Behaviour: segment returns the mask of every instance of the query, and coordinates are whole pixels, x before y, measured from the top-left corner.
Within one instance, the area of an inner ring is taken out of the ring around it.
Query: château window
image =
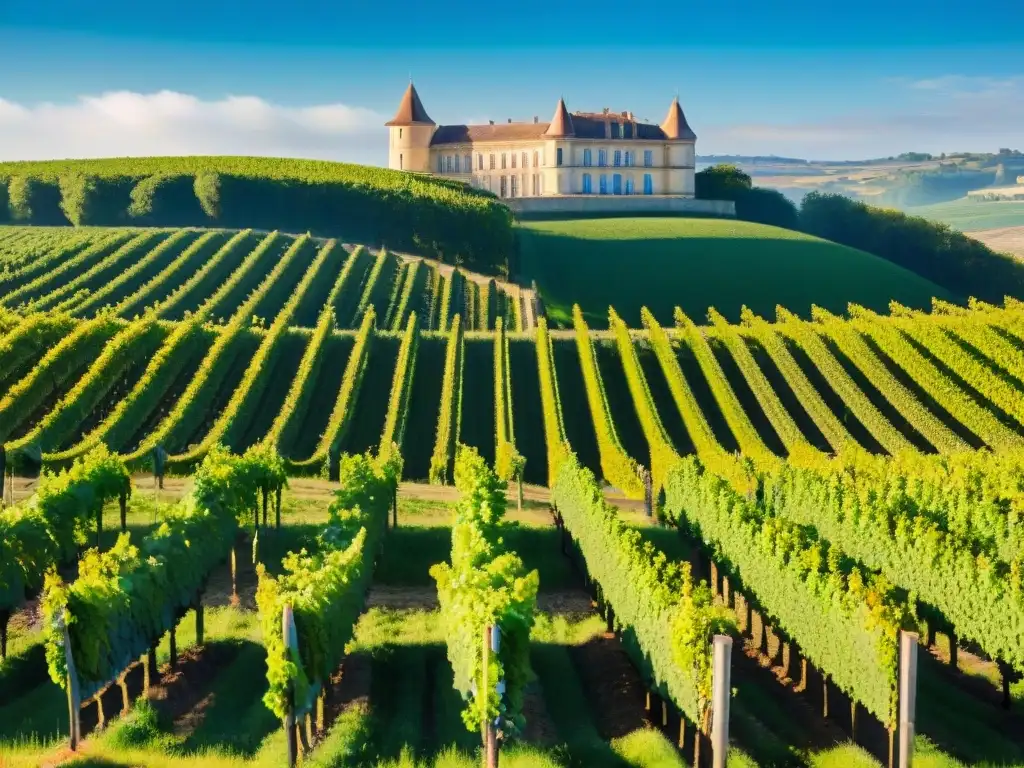
[[[603,149],[599,149],[598,156],[598,165],[602,167],[607,166],[607,150]]]
[[[613,175],[613,194],[618,195],[622,194],[622,175],[617,173]]]
[[[563,148],[557,148],[556,153],[556,166],[562,166],[563,162]]]
[[[619,138],[619,125],[617,121],[612,121],[610,124],[610,137],[614,139],[615,138]]]
[[[613,157],[613,166],[617,167],[621,166],[621,150],[615,150]]]
[[[652,174],[644,174],[643,184],[644,182],[644,194],[649,195],[653,194],[653,187]]]
[[[403,130],[401,127],[399,130],[399,139],[403,138],[402,137]]]
[[[633,138],[633,123],[626,123],[623,125],[624,133],[624,138],[629,139]]]
[[[495,168],[495,153],[494,155],[493,153],[489,155],[489,168],[492,170],[496,169]]]
[[[506,153],[502,153],[501,156],[501,168],[506,170],[507,166],[507,157]]]
[[[591,149],[587,148],[583,150],[583,165],[587,167],[591,166],[592,160]]]
[[[582,176],[582,194],[592,194],[592,186],[591,175],[588,173],[584,173]]]
[[[465,163],[464,167],[466,173],[470,173],[472,170],[472,154],[465,154]]]
[[[605,174],[601,174],[599,178],[599,193],[603,195],[608,194],[607,181],[607,177]]]
[[[635,194],[634,181],[632,177],[626,178],[625,187],[625,194],[630,195]]]
[[[482,153],[477,155],[478,163],[477,169],[482,171],[484,168],[484,162]]]
[[[456,154],[454,157],[454,173],[460,173],[460,156]]]
[[[500,178],[500,197],[505,198],[507,195],[507,178],[504,174]]]
[[[453,161],[452,156],[446,156],[446,171],[450,174],[453,170]]]
[[[437,170],[440,174],[444,172],[444,156],[438,155],[437,160]]]
[[[518,192],[518,175],[511,175],[511,185],[510,189],[511,193],[511,197],[516,197]],[[514,160],[514,154],[513,157]]]
[[[517,163],[517,159],[516,154],[514,151],[512,154],[511,152],[511,168],[516,168]]]
[[[522,158],[521,156],[522,163],[522,167],[527,169],[528,165],[528,153],[526,152],[522,152]]]
[[[534,196],[539,196],[539,176],[535,173],[532,178],[532,192]]]
[[[533,156],[533,163],[534,167],[539,167],[539,153],[538,151],[534,151]]]
[[[404,167],[403,156],[404,155],[400,154],[399,159],[399,165],[401,171]]]
[[[653,150],[644,150],[644,167],[653,167]]]
[[[632,152],[628,151],[625,151],[624,156],[624,166],[628,167],[633,165],[632,158]]]

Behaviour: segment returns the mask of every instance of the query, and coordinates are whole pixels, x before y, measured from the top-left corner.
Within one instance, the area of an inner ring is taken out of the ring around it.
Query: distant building
[[[664,121],[659,126],[637,120],[631,112],[570,113],[560,98],[550,122],[512,122],[482,125],[437,125],[428,115],[413,84],[409,85],[394,117],[389,123],[389,168],[431,174],[461,180],[505,198],[583,195],[629,195],[670,196],[693,198],[696,136],[687,122],[677,98],[672,101]]]
[[[1016,183],[1019,184],[1024,184],[1024,176],[1018,176],[1016,179]]]

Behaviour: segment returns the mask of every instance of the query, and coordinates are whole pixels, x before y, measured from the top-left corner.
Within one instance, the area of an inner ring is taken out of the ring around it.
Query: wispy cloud
[[[204,100],[188,94],[169,91],[146,93],[121,91],[83,97],[71,103],[19,104],[0,98],[0,160],[49,158],[205,154],[261,155],[333,159],[373,163],[386,161],[385,117],[369,109],[342,104],[327,104],[296,108],[274,104],[254,96],[231,96],[218,100]]]
[[[892,109],[870,108],[823,120],[795,123],[756,123],[710,126],[698,132],[703,140],[700,152],[724,152],[790,155],[803,157],[837,159],[886,156],[906,151],[948,152],[959,151],[994,151],[1000,147],[1024,148],[1024,75],[1003,78],[946,75],[927,79],[890,79],[880,86],[891,88],[900,107]]]

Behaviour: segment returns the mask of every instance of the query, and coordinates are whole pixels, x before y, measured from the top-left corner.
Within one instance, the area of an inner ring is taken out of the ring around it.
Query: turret
[[[389,169],[417,172],[430,172],[430,143],[437,125],[426,112],[414,86],[410,83],[392,120],[385,124],[389,129]]]

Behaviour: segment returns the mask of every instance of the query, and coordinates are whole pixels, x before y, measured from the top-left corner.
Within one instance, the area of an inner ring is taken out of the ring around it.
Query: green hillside
[[[151,226],[215,226],[303,232],[427,255],[493,275],[504,271],[512,248],[511,214],[494,196],[455,181],[354,164],[284,158],[200,156],[124,158],[0,163],[0,223],[44,225]]]
[[[957,200],[925,206],[906,208],[908,214],[947,224],[956,229],[966,232],[1008,227],[1024,226],[1024,201],[980,201],[965,198]]]
[[[873,255],[790,230],[733,220],[681,218],[611,218],[524,222],[518,226],[521,278],[536,281],[544,301],[547,316],[556,323],[570,326],[572,303],[579,303],[590,323],[607,324],[607,307],[613,304],[627,323],[639,325],[641,306],[648,306],[661,322],[671,322],[675,305],[695,319],[703,318],[711,305],[735,322],[744,304],[759,314],[773,316],[777,304],[805,316],[813,303],[841,313],[851,301],[876,310],[885,310],[891,299],[915,308],[928,307],[933,296],[952,299],[948,292],[933,283]]]

